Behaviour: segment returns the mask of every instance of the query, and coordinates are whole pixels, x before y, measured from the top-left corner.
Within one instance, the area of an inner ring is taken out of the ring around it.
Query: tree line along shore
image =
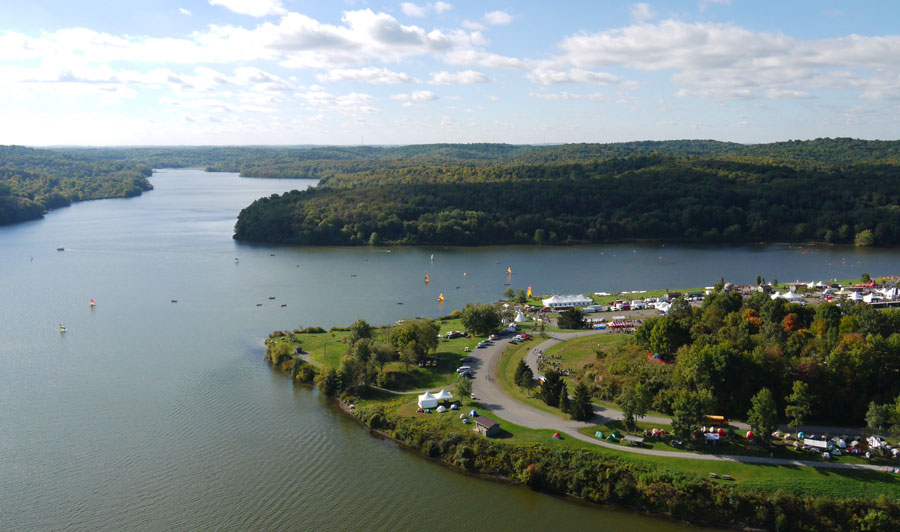
[[[427,455],[472,472],[501,476],[546,491],[665,514],[693,522],[784,530],[888,530],[900,517],[900,482],[893,473],[851,470],[824,470],[731,463],[714,467],[734,482],[708,478],[709,464],[684,459],[636,456],[618,450],[600,449],[578,440],[549,438],[552,432],[530,429],[502,421],[503,436],[493,441],[477,435],[452,417],[415,412],[415,395],[398,392],[445,387],[455,393],[463,409],[482,407],[468,394],[465,380],[456,381],[454,368],[499,324],[502,306],[475,304],[440,320],[407,320],[390,327],[372,327],[361,320],[346,329],[278,331],[267,340],[267,359],[299,381],[315,382],[322,392],[355,406],[351,411],[366,424]],[[752,455],[797,452],[769,439],[780,422],[795,426],[811,423],[857,426],[865,424],[884,435],[900,434],[900,389],[892,376],[900,365],[900,310],[877,310],[863,303],[803,305],[763,294],[744,297],[719,283],[700,305],[674,303],[667,316],[643,320],[632,335],[603,335],[603,345],[591,350],[586,341],[564,343],[554,348],[561,359],[577,359],[570,374],[556,381],[589,389],[594,401],[627,411],[629,417],[611,427],[636,432],[651,425],[636,421],[650,410],[670,420],[666,428],[687,443],[685,452],[711,452],[695,437],[711,411],[747,421],[758,436],[750,443],[742,436],[727,449]],[[560,396],[520,375],[522,360],[531,347],[524,343],[507,348],[496,376],[512,395],[565,416],[576,416],[571,407],[560,409]],[[469,330],[470,337],[447,338],[447,332]],[[893,467],[889,455],[872,460]],[[880,421],[870,414],[873,405],[881,409]],[[843,463],[863,463],[861,458],[846,456]],[[654,350],[668,364],[647,357]],[[546,332],[558,331],[552,321]]]

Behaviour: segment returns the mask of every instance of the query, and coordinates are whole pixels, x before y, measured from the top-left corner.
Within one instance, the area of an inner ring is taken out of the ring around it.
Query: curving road
[[[473,392],[483,408],[512,423],[534,429],[550,429],[598,446],[636,454],[696,460],[741,462],[745,463],[842,469],[883,470],[884,466],[865,464],[851,464],[758,457],[711,454],[696,454],[677,451],[665,451],[643,448],[628,447],[609,443],[580,433],[579,429],[603,423],[607,419],[622,419],[621,411],[595,406],[595,417],[586,422],[570,420],[536,409],[512,398],[505,392],[497,379],[497,365],[510,340],[501,340],[485,348],[477,349],[470,354],[474,360],[468,364],[474,371]],[[560,341],[589,334],[601,334],[600,330],[575,333],[551,333],[552,337],[534,347],[528,355],[534,357],[534,371],[537,376],[535,350],[545,350]],[[646,417],[642,419],[655,423],[670,423],[669,418]]]

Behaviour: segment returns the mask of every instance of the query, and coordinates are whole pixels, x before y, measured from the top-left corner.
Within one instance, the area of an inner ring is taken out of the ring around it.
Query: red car
[[[531,338],[530,336],[524,333],[520,336],[525,340],[530,340]]]

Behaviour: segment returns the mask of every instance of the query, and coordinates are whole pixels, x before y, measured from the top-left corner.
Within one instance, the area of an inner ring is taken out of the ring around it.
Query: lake
[[[262,340],[272,329],[348,324],[360,317],[381,325],[412,316],[441,316],[471,301],[494,301],[509,286],[562,293],[704,286],[719,280],[750,282],[759,274],[779,281],[842,278],[893,273],[900,251],[831,247],[746,246],[729,248],[645,245],[568,247],[410,248],[301,248],[240,244],[231,239],[236,213],[255,198],[311,185],[314,181],[254,179],[192,170],[166,170],[150,178],[156,189],[136,198],[79,203],[46,215],[46,219],[0,228],[0,530],[388,530],[470,528],[593,530],[599,529],[680,530],[686,525],[618,510],[599,508],[464,475],[377,439],[310,388],[274,373],[262,359]]]

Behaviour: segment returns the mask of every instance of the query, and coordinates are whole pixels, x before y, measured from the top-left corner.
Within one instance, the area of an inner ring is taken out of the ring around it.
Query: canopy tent
[[[516,315],[514,319],[515,323],[521,323],[527,321],[522,311],[519,311]]]
[[[435,394],[434,397],[435,399],[440,401],[443,400],[451,400],[453,397],[451,393],[446,391],[442,388],[441,391]]]
[[[418,396],[418,404],[420,408],[433,408],[437,407],[438,399],[427,391],[423,394]]]
[[[794,292],[790,292],[772,294],[770,297],[772,300],[780,298],[790,301],[797,301],[803,299],[802,296]]]

